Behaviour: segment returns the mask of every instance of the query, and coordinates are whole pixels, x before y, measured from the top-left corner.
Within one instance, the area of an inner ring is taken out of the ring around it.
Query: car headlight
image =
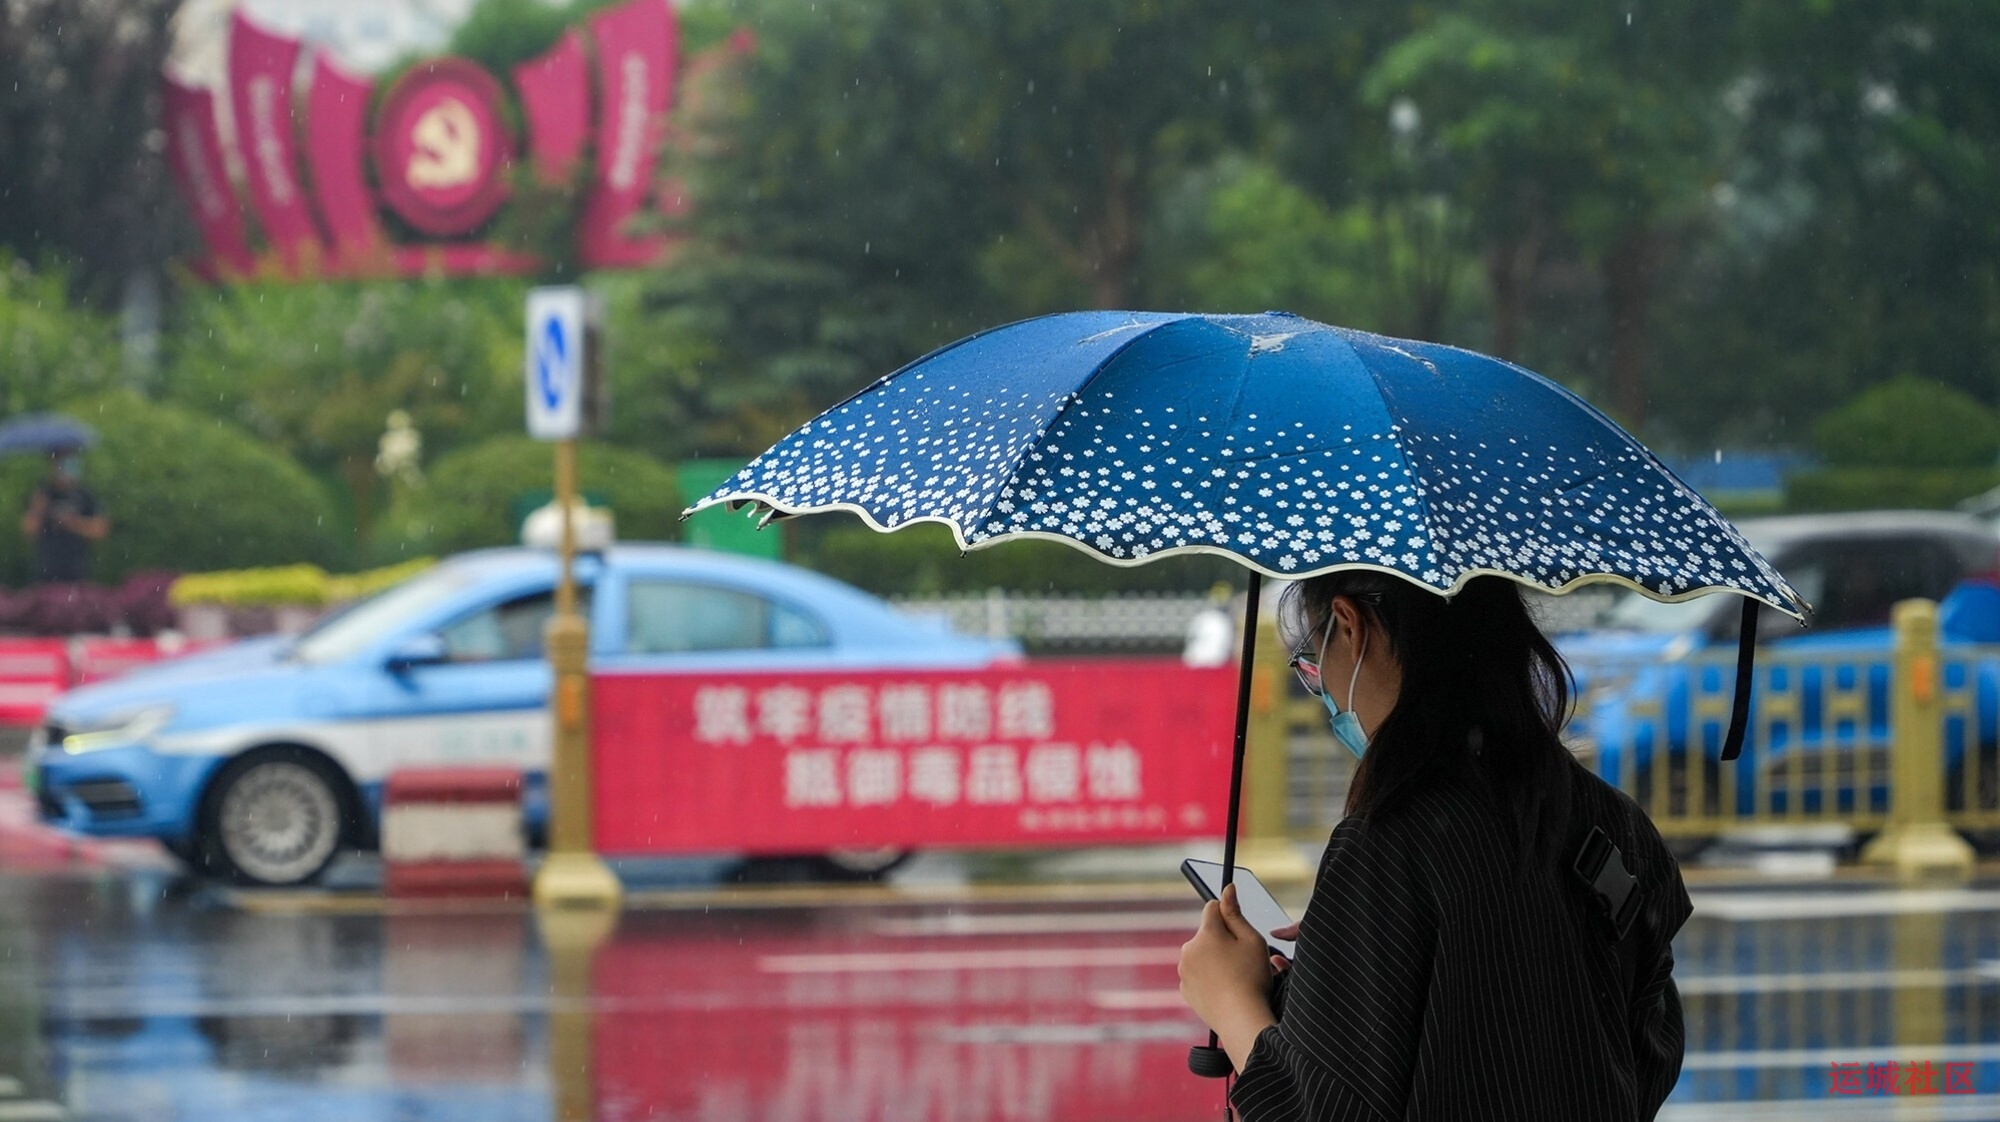
[[[166,727],[174,715],[174,706],[158,705],[116,714],[72,732],[63,738],[60,746],[67,754],[79,754],[102,749],[124,746],[142,741]]]

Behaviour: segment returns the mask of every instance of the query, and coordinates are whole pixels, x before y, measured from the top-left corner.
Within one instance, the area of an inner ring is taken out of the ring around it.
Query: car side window
[[[655,654],[764,648],[767,644],[770,604],[761,597],[730,589],[671,581],[634,580],[627,589],[627,653]]]
[[[774,604],[771,626],[771,645],[776,648],[791,649],[829,646],[830,638],[823,624],[809,614],[785,604]]]
[[[1828,550],[1825,589],[1817,607],[1816,627],[1828,629],[1875,627],[1888,624],[1894,603],[1913,598],[1939,599],[1949,591],[1955,567],[1934,542],[1904,539],[1842,542]]]
[[[542,657],[544,630],[554,609],[553,591],[543,590],[510,599],[462,617],[440,630],[447,662],[458,664],[538,659]],[[588,616],[591,589],[586,586],[578,589],[578,608]]]

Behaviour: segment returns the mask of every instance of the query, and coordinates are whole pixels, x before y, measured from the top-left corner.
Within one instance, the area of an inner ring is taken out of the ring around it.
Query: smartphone
[[[1272,938],[1269,933],[1276,928],[1287,926],[1292,922],[1268,890],[1250,870],[1237,866],[1232,883],[1236,888],[1240,907],[1245,919],[1257,930],[1265,935],[1268,944],[1275,953],[1291,958],[1295,955],[1295,941]],[[1188,859],[1183,861],[1180,869],[1204,900],[1218,900],[1223,886],[1223,866],[1216,862]]]

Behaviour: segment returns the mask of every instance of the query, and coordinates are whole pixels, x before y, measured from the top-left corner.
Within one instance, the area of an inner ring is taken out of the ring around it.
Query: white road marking
[[[928,952],[924,951],[768,955],[758,959],[758,970],[767,973],[789,974],[818,973],[875,973],[944,970],[1049,969],[1077,967],[1161,966],[1178,964],[1180,951],[1179,947],[1113,947],[1109,948],[1015,949]]]
[[[0,1098],[18,1098],[23,1092],[23,1085],[19,1079],[8,1076],[0,1076]]]
[[[63,1122],[67,1117],[65,1109],[57,1103],[39,1100],[25,1101],[18,1100],[10,1102],[0,1102],[0,1122]]]
[[[1799,918],[1819,918],[1992,911],[2000,911],[2000,891],[1955,889],[1893,889],[1874,891],[1822,892],[1794,894],[1776,893],[1691,892],[1695,917],[1741,922]]]
[[[951,914],[879,920],[872,925],[875,933],[887,936],[1021,935],[1168,931],[1185,932],[1191,936],[1201,917],[1197,909],[1181,911],[1154,910],[1071,914],[1053,913]]]

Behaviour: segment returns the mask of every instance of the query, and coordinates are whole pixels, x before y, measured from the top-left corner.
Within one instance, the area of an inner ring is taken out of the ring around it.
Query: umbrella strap
[[[1243,625],[1228,807],[1226,813],[1222,883],[1225,888],[1233,882],[1240,813],[1244,764],[1246,749],[1249,700],[1255,678],[1255,657],[1262,575],[1252,569],[1249,576]],[[1211,1030],[1207,1045],[1191,1047],[1188,1063],[1192,1073],[1207,1078],[1227,1078],[1233,1074],[1233,1065],[1219,1045],[1219,1037]]]
[[[1740,754],[1747,727],[1754,674],[1755,651],[1757,639],[1759,601],[1746,597],[1742,609],[1735,689],[1730,724],[1723,743],[1720,759],[1724,761],[1736,760]]]

